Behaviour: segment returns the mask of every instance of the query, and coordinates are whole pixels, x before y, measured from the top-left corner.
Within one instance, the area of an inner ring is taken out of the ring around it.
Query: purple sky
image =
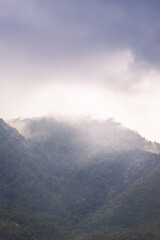
[[[29,0],[0,0],[0,79],[1,83],[0,94],[0,101],[1,117],[5,119],[19,117],[40,116],[46,114],[90,115],[99,118],[115,117],[125,125],[140,132],[145,137],[152,140],[160,141],[160,136],[158,132],[160,117],[158,108],[160,97],[160,0],[136,0],[132,1],[124,0]]]

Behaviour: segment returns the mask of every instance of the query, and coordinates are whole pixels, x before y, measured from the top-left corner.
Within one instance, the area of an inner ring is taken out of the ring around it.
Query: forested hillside
[[[9,124],[16,127],[19,131],[0,120],[0,231],[0,240],[13,239],[87,239],[107,239],[133,239],[137,240],[144,239],[154,239],[158,240],[160,235],[159,227],[160,213],[160,194],[159,187],[160,165],[159,144],[150,142],[143,138],[137,133],[128,129],[111,119],[101,122],[89,119],[72,121],[57,120],[50,118],[40,118],[36,119],[14,120]]]

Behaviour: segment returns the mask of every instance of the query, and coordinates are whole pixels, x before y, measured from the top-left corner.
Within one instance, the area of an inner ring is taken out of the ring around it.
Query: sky
[[[136,0],[132,1],[124,0],[6,0],[0,0],[0,108],[1,118],[5,119],[33,117],[47,115],[60,115],[91,116],[92,118],[105,119],[112,117],[119,121],[124,125],[138,132],[149,140],[160,142],[160,113],[159,109],[160,95],[160,0]]]

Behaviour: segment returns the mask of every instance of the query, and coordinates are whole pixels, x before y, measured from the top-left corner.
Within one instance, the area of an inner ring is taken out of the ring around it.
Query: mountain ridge
[[[143,137],[137,132],[126,127],[112,118],[105,120],[96,120],[89,118],[82,118],[79,120],[70,120],[68,121],[63,118],[59,118],[57,119],[53,117],[41,117],[39,118],[15,119],[8,121],[10,125],[18,130],[22,135],[28,139],[32,138],[37,139],[45,136],[45,134],[49,135],[49,132],[47,132],[47,124],[52,127],[51,132],[54,126],[61,126],[62,128],[66,126],[71,129],[78,132],[80,137],[84,134],[86,139],[87,137],[91,143],[95,141],[95,145],[100,145],[104,148],[105,147],[109,148],[110,146],[112,152],[111,145],[116,143],[121,150],[120,141],[126,143],[126,138],[129,144],[134,146],[131,148],[143,148],[143,150],[158,153],[160,153],[160,144],[156,142],[152,142],[148,140]],[[122,146],[124,150],[128,148],[126,145]],[[107,144],[108,140],[109,142],[108,147]],[[115,139],[117,135],[118,139]],[[54,134],[54,131],[51,133]]]

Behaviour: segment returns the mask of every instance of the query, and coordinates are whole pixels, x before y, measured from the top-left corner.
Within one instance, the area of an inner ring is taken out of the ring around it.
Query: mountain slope
[[[10,240],[14,239],[19,240],[26,240],[30,239],[37,240],[46,240],[44,239],[53,240],[62,240],[68,238],[69,234],[69,232],[65,229],[57,225],[44,220],[38,217],[29,216],[29,215],[15,210],[9,207],[5,206],[1,206],[0,209],[0,239],[3,240]]]
[[[26,212],[35,213],[47,213],[52,211],[53,215],[60,211],[65,211],[62,209],[63,204],[60,205],[62,197],[61,190],[62,179],[59,179],[51,172],[54,167],[51,163],[45,161],[41,155],[37,152],[33,152],[30,144],[24,140],[24,138],[14,129],[10,127],[1,120],[0,133],[0,165],[1,169],[0,174],[0,204],[7,204],[12,207]]]
[[[159,144],[148,142],[137,133],[123,127],[111,119],[105,122],[101,122],[89,120],[85,120],[78,122],[68,122],[45,118],[40,119],[33,119],[23,120],[23,131],[28,133],[27,138],[25,138],[14,129],[10,127],[1,119],[0,124],[0,203],[22,212],[28,213],[55,223],[59,223],[74,233],[73,236],[80,237],[82,233],[91,233],[108,234],[108,239],[116,239],[114,233],[124,231],[124,238],[130,232],[134,233],[139,226],[146,226],[147,222],[153,222],[153,227],[160,217],[159,207],[160,192],[157,190],[159,182],[160,162],[160,155],[155,153],[159,151]],[[16,120],[17,125],[22,120]],[[107,238],[107,234],[103,239]]]
[[[81,224],[83,229],[84,228],[90,231],[98,230],[104,232],[111,232],[125,229],[133,227],[137,227],[137,226],[146,222],[158,220],[160,217],[160,192],[159,188],[160,176],[160,164],[158,164],[149,174],[145,175],[141,178],[136,181],[128,188],[124,191],[119,194],[113,199],[102,207],[97,210],[94,214],[83,220]]]
[[[153,221],[142,224],[137,227],[131,228],[121,231],[115,233],[115,232],[107,234],[93,234],[81,235],[76,237],[75,240],[100,240],[98,239],[105,240],[152,240],[159,240],[160,238],[160,219],[156,220],[158,221]]]

